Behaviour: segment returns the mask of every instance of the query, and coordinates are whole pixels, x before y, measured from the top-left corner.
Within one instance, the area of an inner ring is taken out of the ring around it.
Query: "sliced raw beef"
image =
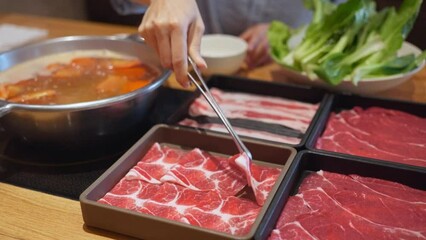
[[[426,167],[426,118],[421,118],[404,112],[376,107],[372,107],[364,110],[358,106],[353,109],[331,114],[325,130],[323,134],[318,140],[315,148],[331,151],[373,158],[390,161],[406,164]]]
[[[192,189],[201,191],[212,190],[217,190],[226,195],[234,195],[243,189],[247,183],[244,178],[240,173],[238,169],[228,164],[227,158],[222,158],[211,155],[198,149],[194,149],[190,152],[159,145],[155,143],[146,154],[125,176],[126,180],[138,179],[155,184],[159,184],[163,182],[173,182]]]
[[[145,183],[140,180],[128,180],[124,179],[111,191],[98,201],[102,203],[125,208],[143,213],[165,218],[193,225],[228,233],[235,235],[243,235],[249,232],[260,210],[259,206],[251,201],[231,196],[225,196],[216,191],[196,191],[182,187],[178,185],[168,183],[164,183],[160,185]],[[132,191],[126,190],[123,185],[131,186]]]
[[[253,199],[238,197],[247,183],[246,177],[232,159],[215,156],[196,148],[190,151],[179,150],[155,143],[141,160],[107,193],[98,201],[102,203],[193,225],[228,233],[239,236],[249,232],[261,208],[259,205],[263,205],[280,172],[280,169],[253,164],[249,161],[247,167],[252,173],[248,179],[255,190],[257,204]],[[249,196],[247,193],[242,196]]]
[[[426,191],[417,190],[401,184],[383,180],[363,177],[356,175],[345,175],[322,171],[311,174],[304,179],[296,195],[289,198],[286,204],[278,222],[269,239],[426,239]],[[408,200],[405,196],[409,196]]]
[[[224,197],[223,195],[217,194],[216,198],[216,202],[210,200],[210,197],[203,199],[193,208],[188,209],[185,213],[185,216],[192,225],[213,229],[223,232],[231,233],[233,235],[243,235],[249,232],[261,208],[255,203],[251,201],[231,196]],[[212,195],[213,191],[209,193]]]
[[[141,181],[129,181],[122,178],[114,187],[114,188],[98,201],[106,204],[115,206],[126,209],[135,210],[137,209],[136,201],[136,197],[140,191],[149,184]],[[135,197],[128,197],[133,196]]]
[[[237,166],[244,172],[247,179],[248,185],[252,188],[256,198],[257,203],[261,206],[263,206],[272,188],[275,184],[278,177],[281,171],[281,169],[253,164],[246,154],[238,154],[228,159]]]
[[[183,161],[171,168],[169,170],[160,180],[163,182],[172,182],[193,190],[201,191],[216,190],[226,195],[235,195],[242,190],[247,183],[244,177],[237,168],[230,166],[227,158],[223,158],[206,153],[197,148],[186,154]]]
[[[154,143],[145,156],[138,162],[136,166],[129,170],[125,177],[129,180],[136,179],[144,180],[144,181],[152,183],[157,184],[161,183],[160,179],[164,176],[167,171],[174,166],[179,163],[180,160],[186,152],[181,150],[175,149],[165,146],[161,146],[157,143]]]
[[[278,142],[285,143],[294,144],[299,144],[302,139],[295,137],[290,137],[272,133],[264,131],[247,129],[233,126],[234,130],[236,131],[238,135],[261,139]],[[228,131],[223,124],[209,123],[199,123],[191,119],[187,118],[179,122],[179,125],[187,126],[211,130],[219,132],[228,133]]]

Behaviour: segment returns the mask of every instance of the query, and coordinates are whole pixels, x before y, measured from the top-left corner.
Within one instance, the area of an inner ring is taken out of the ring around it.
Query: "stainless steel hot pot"
[[[10,134],[21,138],[31,143],[48,144],[67,144],[71,146],[77,146],[85,144],[99,143],[103,141],[109,141],[113,138],[125,138],[126,134],[136,132],[142,128],[141,124],[146,120],[159,88],[171,72],[162,68],[155,52],[142,41],[131,37],[109,36],[71,36],[49,40],[36,44],[26,46],[0,54],[0,72],[22,62],[47,55],[77,50],[90,50],[105,49],[136,57],[147,63],[157,67],[161,70],[161,75],[150,84],[136,91],[123,95],[101,100],[63,105],[40,105],[18,104],[0,100],[0,125]]]

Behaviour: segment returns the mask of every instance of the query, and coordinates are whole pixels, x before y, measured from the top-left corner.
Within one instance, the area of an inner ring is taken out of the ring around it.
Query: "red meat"
[[[102,203],[138,212],[198,226],[239,236],[248,233],[257,217],[261,207],[249,198],[236,197],[247,184],[246,176],[227,158],[215,156],[196,148],[191,151],[186,151],[175,149],[155,143],[144,157],[129,172],[126,176],[98,201]],[[255,187],[256,199],[261,205],[265,201],[280,172],[280,169],[254,165],[250,160],[252,175],[248,178],[251,184]]]
[[[259,212],[260,208],[258,205],[248,200],[242,199],[232,196],[225,196],[216,191],[196,191],[182,187],[178,185],[168,183],[164,183],[160,185],[151,184],[138,180],[127,180],[123,179],[114,189],[114,193],[108,193],[98,202],[106,204],[137,211],[141,213],[148,214],[202,227],[228,233],[235,235],[243,235],[249,232]],[[121,186],[128,185],[134,190],[139,189],[135,192],[129,191]]]
[[[228,118],[235,118],[248,119],[268,123],[279,124],[294,129],[299,130],[304,134],[317,110],[319,104],[311,104],[282,98],[274,97],[243,93],[229,92],[222,91],[216,88],[211,89],[212,94],[219,104]],[[190,107],[189,112],[191,116],[198,116],[202,115],[207,116],[216,116],[216,114],[205,99],[201,96],[196,99]]]
[[[277,168],[270,167],[253,164],[246,154],[238,154],[228,159],[231,163],[239,167],[246,177],[248,184],[253,190],[257,203],[261,206],[263,206],[272,188],[275,184],[281,170]]]
[[[162,182],[172,182],[191,189],[199,191],[216,190],[226,195],[235,195],[244,188],[247,183],[237,168],[230,166],[227,158],[222,158],[209,154],[198,149],[195,149],[185,155],[185,160],[171,168],[161,179]]]
[[[319,171],[306,177],[299,188],[299,193],[290,197],[286,204],[275,229],[271,234],[270,239],[422,239],[426,237],[426,192],[408,187],[400,184],[378,179],[361,177],[356,175],[347,176],[323,171]],[[395,192],[391,195],[387,194],[391,188]],[[405,199],[407,194],[410,199]]]
[[[143,180],[150,183],[157,184],[161,183],[160,179],[164,176],[169,169],[178,164],[181,159],[186,152],[176,149],[171,148],[166,146],[161,146],[157,143],[154,143],[145,156],[128,172],[126,176],[125,176],[127,180],[138,179]]]
[[[415,116],[404,112],[376,107],[369,108],[364,110],[356,106],[354,109],[343,111],[337,114],[333,113],[330,117],[323,135],[319,138],[316,144],[316,148],[320,149],[385,160],[407,164],[426,167],[426,119]]]

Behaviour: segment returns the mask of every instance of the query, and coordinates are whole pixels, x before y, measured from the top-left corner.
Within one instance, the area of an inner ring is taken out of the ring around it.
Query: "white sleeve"
[[[123,15],[141,14],[145,13],[147,6],[145,5],[139,4],[130,0],[110,0],[110,2],[113,8],[118,14]]]

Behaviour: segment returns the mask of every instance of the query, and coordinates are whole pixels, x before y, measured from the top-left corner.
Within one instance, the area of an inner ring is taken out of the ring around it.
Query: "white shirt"
[[[309,22],[313,14],[303,6],[303,0],[196,0],[205,25],[205,33],[222,33],[236,35],[240,34],[249,27],[258,23],[265,23],[274,20],[278,20],[284,22],[292,27],[298,27]],[[143,14],[146,8],[145,6],[138,5],[128,0],[111,0],[111,4],[117,12],[124,15],[131,14]]]
[[[298,27],[309,22],[313,13],[303,7],[303,0],[197,0],[198,6],[206,27],[206,33],[224,33],[236,35],[240,34],[249,27],[259,23],[265,23],[270,22],[273,20],[279,20],[293,27]]]

